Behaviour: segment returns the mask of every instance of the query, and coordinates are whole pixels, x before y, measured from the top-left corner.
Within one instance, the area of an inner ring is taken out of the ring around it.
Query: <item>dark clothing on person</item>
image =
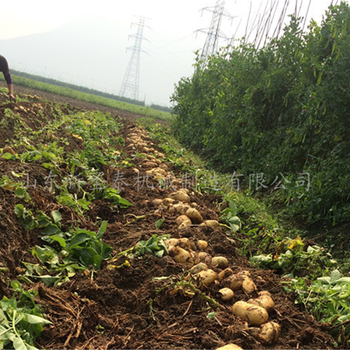
[[[7,61],[4,57],[0,55],[0,70],[3,74],[7,84],[13,84]]]

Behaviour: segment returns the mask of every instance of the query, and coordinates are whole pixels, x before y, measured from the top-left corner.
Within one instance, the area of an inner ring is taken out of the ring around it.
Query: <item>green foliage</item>
[[[153,234],[151,238],[146,241],[142,241],[138,242],[135,246],[134,251],[135,256],[140,257],[138,256],[143,256],[148,253],[154,255],[158,257],[162,257],[164,254],[168,254],[167,246],[166,245],[164,241],[164,239],[168,238],[168,236],[158,236],[157,234]]]
[[[285,289],[289,292],[294,292],[297,304],[302,304],[305,308],[321,322],[330,323],[333,325],[333,335],[337,336],[339,333],[336,326],[344,324],[344,333],[346,336],[350,334],[350,327],[349,323],[350,317],[350,277],[343,276],[338,270],[333,270],[328,276],[320,277],[308,284],[306,280],[302,278],[297,278],[293,279],[286,285]]]
[[[165,235],[159,236],[157,234],[153,234],[147,241],[143,240],[139,241],[135,246],[122,252],[118,253],[116,258],[113,258],[113,260],[118,259],[119,255],[120,256],[126,255],[132,257],[142,257],[147,254],[152,254],[158,257],[162,257],[164,254],[168,254],[168,250],[164,240],[169,238],[169,235]]]
[[[11,285],[14,291],[14,295],[10,299],[4,296],[0,302],[1,306],[0,313],[0,349],[9,349],[13,348],[19,350],[36,350],[34,342],[37,337],[39,337],[43,330],[43,325],[51,324],[51,322],[45,319],[42,315],[38,305],[35,303],[34,298],[37,294],[37,292],[33,290],[26,291],[23,289],[18,281],[12,281]]]
[[[241,221],[237,215],[237,209],[235,203],[231,200],[228,207],[222,211],[221,212],[220,221],[230,226],[231,228],[234,232],[238,231],[241,227]]]
[[[287,274],[291,276],[300,276],[314,279],[327,273],[330,268],[334,268],[336,262],[329,253],[319,246],[316,245],[307,247],[304,251],[304,245],[300,238],[289,240],[287,245],[288,249],[280,253],[270,254],[263,254],[254,256],[249,260],[253,265],[273,270],[280,273]]]
[[[13,76],[14,83],[18,85],[27,87],[42,91],[44,91],[59,95],[105,106],[119,110],[123,110],[142,115],[151,116],[167,120],[171,119],[171,113],[158,110],[157,106],[153,106],[154,108],[145,107],[142,102],[132,100],[122,101],[117,101],[114,96],[99,92],[95,90],[88,89],[48,79],[31,75],[21,72],[16,72]]]
[[[204,68],[198,60],[195,72],[191,78],[183,78],[177,85],[172,97],[176,118],[173,125],[174,132],[181,142],[209,159],[213,166],[223,171],[239,171],[246,177],[252,174],[263,174],[267,185],[275,184],[276,176],[282,174],[285,179],[279,195],[293,213],[301,216],[310,223],[321,222],[336,224],[348,219],[350,211],[350,164],[346,161],[350,148],[348,135],[350,127],[348,115],[350,111],[348,82],[350,78],[347,58],[350,54],[350,6],[343,1],[339,6],[330,6],[320,26],[311,21],[308,34],[301,31],[299,19],[292,17],[282,36],[278,40],[274,40],[261,49],[257,49],[248,44],[241,43],[236,47],[230,47],[213,56]]]
[[[37,224],[36,220],[31,211],[31,210],[24,208],[23,204],[17,204],[15,207],[14,211],[16,215],[21,226],[26,230],[30,230],[34,229],[37,225]]]
[[[22,279],[29,282],[32,279],[38,279],[47,285],[63,283],[73,276],[74,276],[77,270],[92,269],[99,270],[101,266],[102,261],[108,259],[112,250],[110,246],[102,241],[102,237],[107,227],[107,222],[102,222],[100,227],[97,233],[92,231],[78,228],[66,232],[62,230],[61,223],[62,218],[60,212],[52,211],[50,217],[44,214],[39,215],[35,221],[37,227],[42,228],[41,234],[41,238],[47,245],[33,247],[31,252],[34,257],[38,258],[41,264],[35,264],[24,262],[26,268],[26,272]]]

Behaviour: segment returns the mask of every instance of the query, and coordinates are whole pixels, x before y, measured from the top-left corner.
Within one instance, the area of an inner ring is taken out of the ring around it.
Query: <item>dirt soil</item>
[[[137,189],[133,186],[123,186],[121,196],[134,204],[129,208],[117,211],[111,209],[108,203],[102,200],[93,202],[87,216],[81,218],[70,209],[58,204],[51,193],[38,186],[35,190],[28,190],[34,200],[30,207],[48,213],[58,209],[66,221],[80,221],[80,225],[88,229],[94,229],[97,217],[108,221],[108,227],[103,239],[114,249],[114,254],[133,247],[137,242],[150,238],[154,234],[169,234],[173,237],[188,237],[193,243],[200,239],[208,242],[207,252],[212,256],[225,256],[228,260],[229,266],[234,272],[249,271],[257,289],[250,294],[239,290],[230,301],[221,301],[218,283],[214,283],[198,292],[190,293],[188,289],[173,285],[187,274],[192,265],[178,263],[169,255],[159,258],[149,254],[141,258],[128,259],[130,266],[111,268],[105,262],[100,271],[93,273],[79,273],[69,281],[57,287],[47,287],[40,283],[29,286],[39,291],[37,302],[41,304],[45,315],[53,324],[46,327],[38,343],[39,348],[56,349],[215,349],[230,343],[238,345],[244,349],[332,349],[334,340],[329,334],[326,327],[318,323],[294,303],[293,297],[284,291],[280,277],[271,271],[250,268],[247,259],[239,255],[237,250],[238,240],[232,241],[224,227],[193,226],[179,231],[175,222],[177,216],[166,211],[157,211],[151,200],[158,198],[164,199],[175,189],[146,186]],[[26,110],[20,117],[28,119],[28,127],[38,130],[49,121],[52,102],[65,104],[67,110],[78,108],[108,112],[113,116],[122,118],[124,126],[121,133],[126,141],[124,150],[131,157],[135,150],[130,144],[130,133],[138,133],[148,146],[162,152],[161,146],[150,139],[145,130],[135,124],[138,116],[132,114],[16,86],[15,91],[20,95],[37,95],[28,102],[7,103],[0,106],[0,123],[4,116],[4,109],[9,108],[21,113],[20,105],[25,106]],[[37,231],[23,231],[14,213],[14,207],[19,201],[12,191],[0,187],[0,264],[9,269],[8,274],[0,277],[0,297],[11,295],[6,284],[6,279],[17,279],[23,268],[21,261],[33,260],[28,250],[36,244],[42,244]],[[281,332],[277,342],[266,344],[254,334],[254,329],[231,312],[230,307],[237,301],[256,297],[258,291],[269,290],[275,303],[275,307],[268,318],[281,326]],[[190,189],[191,202],[196,204],[204,219],[219,219],[217,205],[222,199],[215,195],[202,195]],[[18,161],[0,160],[0,176],[14,172],[27,171],[41,181],[48,171],[35,163],[22,163]],[[0,128],[0,148],[6,146],[5,140],[13,138],[13,129],[9,123],[6,130]],[[134,170],[123,168],[124,180],[131,182],[135,175]],[[119,170],[107,167],[103,168],[107,180]],[[160,217],[165,220],[159,231],[155,229],[155,223]],[[182,174],[164,161],[168,170],[174,172],[179,179]],[[122,257],[113,264],[122,266],[126,258]],[[6,102],[6,96],[0,94],[0,103]],[[222,270],[212,265],[208,266],[218,273]],[[215,300],[221,307],[213,306],[210,300]],[[135,167],[143,171],[143,162]],[[44,113],[36,113],[40,106]],[[211,317],[207,317],[210,312],[217,312]],[[76,140],[74,148],[81,147]],[[158,277],[170,277],[167,279],[154,279]],[[204,293],[209,299],[203,298]]]

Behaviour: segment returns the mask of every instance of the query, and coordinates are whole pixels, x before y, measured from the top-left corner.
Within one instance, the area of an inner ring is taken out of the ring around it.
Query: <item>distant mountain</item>
[[[10,68],[64,81],[71,83],[83,84],[96,88],[102,85],[118,92],[129,58],[125,53],[126,47],[131,44],[127,40],[130,33],[130,24],[118,23],[106,18],[89,15],[68,23],[52,31],[40,34],[31,35],[7,40],[0,40],[0,53],[8,59]]]
[[[93,89],[113,94],[118,95],[131,55],[131,50],[126,50],[134,45],[134,35],[137,31],[137,26],[131,26],[131,22],[137,22],[136,18],[125,18],[120,14],[121,20],[117,22],[99,15],[87,15],[72,21],[54,30],[44,33],[32,35],[6,40],[0,40],[0,53],[8,59],[10,67],[15,70]],[[182,77],[192,75],[192,65],[195,57],[193,47],[194,34],[190,33],[186,36],[177,32],[176,28],[168,27],[169,31],[146,29],[144,35],[146,39],[142,44],[142,52],[140,62],[140,73],[139,100],[144,101],[149,105],[154,104],[165,106],[169,105],[169,96],[174,92],[174,86]]]

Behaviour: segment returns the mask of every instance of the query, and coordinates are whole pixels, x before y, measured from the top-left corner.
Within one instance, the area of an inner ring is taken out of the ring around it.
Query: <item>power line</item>
[[[228,39],[226,35],[221,32],[221,26],[222,18],[225,16],[231,19],[235,18],[225,11],[225,0],[217,0],[215,7],[206,7],[201,10],[208,10],[213,13],[210,27],[207,29],[202,29],[196,30],[202,32],[207,33],[207,37],[200,55],[200,59],[204,64],[209,57],[218,51],[219,44],[218,42],[220,37],[223,38]]]
[[[129,36],[129,38],[135,38],[133,47],[128,47],[127,49],[131,50],[131,55],[124,77],[119,94],[120,96],[129,97],[135,100],[139,100],[139,91],[140,69],[140,61],[141,53],[144,52],[141,48],[143,40],[147,40],[143,35],[146,19],[145,17],[139,17],[139,23],[132,23],[132,26],[135,25],[137,26],[137,32]]]

